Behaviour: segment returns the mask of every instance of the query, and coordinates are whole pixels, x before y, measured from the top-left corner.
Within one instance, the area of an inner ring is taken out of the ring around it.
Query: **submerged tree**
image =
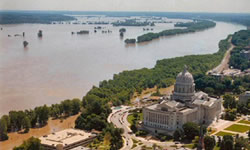
[[[42,37],[43,36],[42,31],[43,30],[39,30],[38,35],[38,37]]]

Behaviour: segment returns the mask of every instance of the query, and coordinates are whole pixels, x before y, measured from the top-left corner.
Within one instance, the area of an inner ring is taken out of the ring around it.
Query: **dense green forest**
[[[0,24],[14,24],[29,23],[50,24],[54,21],[69,21],[76,20],[74,17],[68,16],[61,14],[57,14],[45,12],[0,12]]]
[[[249,90],[250,90],[250,76],[239,77],[235,77],[233,80],[231,77],[225,77],[221,79],[219,79],[216,77],[204,75],[200,75],[195,77],[196,90],[204,91],[205,92],[212,96],[216,96],[216,97],[224,94],[227,92],[231,92],[236,94],[237,95]]]
[[[250,60],[246,57],[245,57],[240,54],[244,51],[250,51],[250,30],[242,30],[235,33],[232,38],[232,42],[236,47],[232,50],[231,55],[230,61],[229,64],[235,68],[243,70],[250,68]]]
[[[194,32],[201,30],[202,30],[213,27],[217,24],[211,21],[204,20],[200,20],[198,21],[183,23],[179,23],[175,24],[175,27],[187,27],[184,29],[171,29],[162,31],[158,33],[152,33],[154,32],[147,33],[143,35],[137,37],[137,42],[139,43],[147,41],[153,41],[151,40],[156,39],[163,36],[167,36],[181,34],[187,33]]]

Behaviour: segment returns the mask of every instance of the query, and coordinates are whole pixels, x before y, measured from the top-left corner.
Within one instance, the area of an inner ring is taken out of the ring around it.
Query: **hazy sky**
[[[0,10],[69,10],[92,11],[169,11],[174,12],[178,11],[187,12],[238,12],[238,13],[242,12],[246,12],[250,13],[250,0],[0,0]]]

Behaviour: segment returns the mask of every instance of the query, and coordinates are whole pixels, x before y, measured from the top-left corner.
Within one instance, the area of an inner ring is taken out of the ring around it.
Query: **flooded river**
[[[127,31],[124,36],[124,39],[120,38],[119,33],[120,27],[114,27],[110,25],[101,25],[104,29],[112,31],[112,33],[102,33],[100,29],[94,34],[94,29],[95,25],[55,24],[51,25],[35,24],[5,25],[0,25],[3,29],[0,33],[0,115],[7,113],[11,110],[19,110],[31,108],[45,104],[49,104],[58,103],[62,100],[76,98],[82,98],[93,85],[98,85],[99,81],[112,78],[113,74],[126,70],[138,69],[144,67],[152,68],[158,59],[195,54],[203,54],[216,52],[218,49],[218,42],[223,39],[228,35],[245,28],[244,26],[235,24],[221,22],[217,22],[216,27],[199,32],[163,38],[147,43],[128,46],[124,45],[124,41],[127,37],[134,38],[145,33],[142,27],[125,27]],[[157,24],[153,27],[155,32],[174,28],[175,19],[173,23]],[[87,35],[72,35],[71,32],[75,31],[88,30],[91,32]],[[37,37],[38,30],[43,30],[43,36],[41,39]],[[23,48],[23,40],[30,42],[27,48]],[[25,37],[19,36],[13,36],[15,34],[21,34],[25,31]],[[12,37],[7,36],[12,34]]]

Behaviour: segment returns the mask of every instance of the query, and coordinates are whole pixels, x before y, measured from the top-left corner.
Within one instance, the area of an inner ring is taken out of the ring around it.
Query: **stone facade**
[[[143,127],[146,129],[151,131],[155,133],[166,133],[171,134],[177,129],[181,129],[183,124],[187,122],[194,122],[198,124],[207,124],[207,125],[211,124],[214,120],[219,119],[219,115],[221,114],[221,100],[209,97],[206,93],[202,92],[195,92],[195,86],[192,74],[188,72],[186,66],[183,71],[183,72],[179,73],[176,80],[174,91],[170,99],[163,100],[160,104],[156,104],[143,108]]]
[[[194,81],[192,75],[192,74],[187,71],[187,67],[185,66],[184,70],[178,74],[174,88],[174,92],[172,96],[172,99],[177,100],[179,100],[183,102],[192,100],[195,94],[195,86]]]
[[[247,91],[245,92],[239,96],[239,103],[245,104],[249,101],[247,100],[250,100],[250,91]]]

